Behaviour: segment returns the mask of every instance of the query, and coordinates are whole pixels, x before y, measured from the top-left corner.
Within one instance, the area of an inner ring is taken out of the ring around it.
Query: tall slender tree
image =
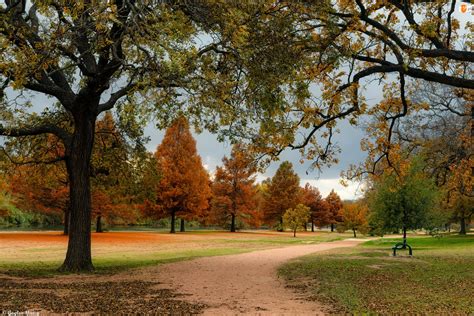
[[[342,222],[342,216],[341,211],[343,207],[343,204],[341,199],[337,193],[333,190],[331,190],[331,191],[325,199],[328,209],[328,213],[329,223],[331,227],[331,232],[333,232],[335,228],[335,226],[338,222]]]
[[[318,189],[314,187],[307,183],[303,189],[302,196],[302,203],[310,208],[310,213],[311,229],[313,233],[315,224],[320,227],[329,224],[328,204],[325,199],[323,199]]]
[[[300,179],[294,171],[291,162],[286,161],[281,163],[275,174],[272,178],[268,187],[268,191],[265,197],[263,208],[265,222],[271,225],[275,225],[278,231],[283,231],[283,215],[285,211],[296,206],[301,201],[301,190],[299,185]]]
[[[190,131],[188,121],[180,115],[166,131],[163,141],[158,147],[155,155],[160,172],[162,176],[156,190],[157,194],[156,205],[156,212],[155,216],[160,217],[168,214],[171,218],[171,224],[170,233],[175,233],[176,217],[187,218],[197,217],[208,208],[208,200],[211,193],[209,185],[209,176],[202,164],[201,159],[197,152],[196,143]]]
[[[227,223],[230,217],[230,232],[236,232],[236,220],[238,217],[243,218],[252,214],[251,212],[256,208],[255,201],[255,192],[254,185],[256,168],[252,158],[247,155],[242,146],[234,145],[230,158],[223,157],[223,167],[217,167],[212,187],[213,194],[212,203],[212,211],[214,216],[222,223]]]

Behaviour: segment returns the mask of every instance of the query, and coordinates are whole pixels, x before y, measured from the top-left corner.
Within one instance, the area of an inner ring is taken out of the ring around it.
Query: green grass
[[[269,237],[242,239],[229,239],[223,240],[224,243],[233,244],[239,244],[244,243],[249,245],[254,244],[271,245],[280,246],[304,244],[308,244],[324,242],[328,242],[340,240],[352,237],[348,234],[330,233],[324,233],[323,235],[313,236],[298,236],[295,238],[291,236],[285,236],[279,237],[279,236],[268,238]]]
[[[134,254],[129,255],[125,254],[122,255],[100,256],[92,260],[96,270],[90,273],[107,274],[116,273],[124,270],[179,261],[188,260],[201,257],[205,257],[236,254],[251,251],[243,248],[213,248],[209,249],[183,250],[178,250],[166,253],[163,252],[138,255]],[[0,262],[0,273],[18,276],[34,277],[39,276],[46,277],[64,273],[58,271],[58,267],[61,265],[62,261],[58,260],[51,260],[49,261],[21,262],[8,263]]]
[[[408,257],[406,252],[401,252],[399,257],[391,257],[391,247],[401,239],[383,239],[366,242],[359,247],[334,251],[302,257],[281,267],[279,273],[288,281],[290,285],[308,293],[314,298],[332,306],[333,312],[346,313],[369,313],[398,314],[402,313],[445,314],[474,314],[474,235],[458,236],[453,235],[439,238],[429,237],[419,237],[409,238],[408,242],[413,247],[414,257]]]

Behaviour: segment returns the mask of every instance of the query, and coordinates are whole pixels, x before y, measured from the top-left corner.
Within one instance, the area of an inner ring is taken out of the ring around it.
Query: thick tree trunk
[[[235,232],[236,231],[235,222],[235,216],[236,218],[235,214],[231,214],[231,225],[230,230],[231,232]]]
[[[175,211],[172,211],[171,214],[171,226],[170,233],[174,233],[176,232],[175,229]]]
[[[335,225],[333,224],[330,225],[331,229],[331,232],[334,232]]]
[[[464,216],[462,216],[460,220],[460,229],[459,234],[462,235],[466,235],[467,231],[466,226],[466,221]]]
[[[407,240],[406,233],[406,227],[403,227],[403,243],[406,244],[406,238]]]
[[[74,113],[75,130],[70,144],[68,144],[66,163],[68,172],[70,189],[69,241],[65,261],[60,269],[64,271],[75,272],[93,270],[91,255],[91,206],[90,173],[91,157],[94,138],[96,116],[87,110],[80,113]]]
[[[293,232],[294,233],[293,237],[296,237],[296,229],[294,229]]]
[[[357,236],[356,235],[356,231],[357,230],[353,229],[353,234],[355,239]]]
[[[70,214],[69,208],[66,208],[64,211],[64,224],[63,233],[64,235],[68,235],[69,233],[69,212]]]
[[[311,219],[311,231],[314,232],[314,221],[315,220]]]
[[[185,232],[185,220],[181,218],[180,221],[180,232]]]
[[[101,233],[103,232],[101,219],[101,215],[99,215],[97,216],[96,225],[96,233]]]

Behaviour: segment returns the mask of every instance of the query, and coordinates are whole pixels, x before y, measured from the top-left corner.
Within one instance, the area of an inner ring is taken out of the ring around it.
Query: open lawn
[[[400,251],[400,256],[392,257],[391,246],[401,240],[385,238],[367,242],[357,247],[327,251],[302,257],[287,263],[279,269],[279,274],[287,280],[289,286],[307,294],[311,298],[332,306],[331,312],[340,313],[367,313],[400,314],[412,313],[443,314],[474,314],[474,235],[462,236],[452,235],[437,238],[433,237],[414,237],[407,240],[413,248],[414,256],[410,258],[405,251]]]
[[[126,232],[92,233],[92,245],[93,261],[98,273],[109,273],[124,269],[190,259],[198,257],[234,254],[289,245],[306,244],[338,240],[349,237],[351,234],[343,234],[322,232],[312,233],[299,233],[297,238],[293,238],[290,232],[281,233],[264,231],[250,231],[234,233],[213,231],[201,231],[171,234],[160,232]],[[58,232],[0,232],[0,273],[14,275],[22,275],[27,276],[55,274],[65,256],[67,244],[67,237]]]

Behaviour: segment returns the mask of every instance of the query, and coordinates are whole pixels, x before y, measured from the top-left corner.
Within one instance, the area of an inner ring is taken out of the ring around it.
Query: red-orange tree
[[[252,212],[255,208],[255,190],[253,185],[255,181],[255,176],[256,168],[251,157],[248,156],[241,146],[235,145],[232,150],[230,158],[224,157],[222,161],[224,165],[221,167],[217,167],[214,181],[212,187],[213,194],[212,205],[212,210],[213,214],[219,222],[227,224],[230,216],[230,232],[236,232],[236,217],[246,218],[253,215]]]
[[[298,204],[301,198],[300,194],[301,190],[299,185],[300,179],[294,171],[291,163],[285,160],[279,167],[276,173],[270,182],[263,206],[264,216],[265,222],[271,225],[277,224],[277,230],[283,231],[283,215],[288,209],[293,208]]]
[[[368,212],[368,206],[361,201],[358,201],[353,203],[346,203],[340,212],[341,216],[342,222],[340,226],[338,226],[338,231],[343,232],[348,229],[352,230],[354,238],[357,238],[356,231],[364,233],[368,230],[368,222],[367,218]]]
[[[342,217],[340,212],[343,207],[343,204],[341,199],[337,193],[333,190],[332,189],[330,193],[329,194],[325,199],[328,206],[328,211],[329,223],[331,226],[331,231],[334,231],[335,226],[338,222],[342,222]]]
[[[4,153],[6,157],[5,166],[6,170],[6,177],[11,184],[11,192],[15,198],[15,205],[20,208],[35,212],[60,218],[64,213],[64,233],[68,235],[68,225],[69,193],[67,172],[66,167],[62,162],[61,156],[64,155],[64,148],[59,140],[51,134],[34,138],[26,139],[19,141],[6,141],[5,146]],[[8,154],[12,152],[16,154]]]
[[[158,147],[155,155],[162,177],[156,189],[157,193],[155,212],[155,217],[161,217],[166,214],[171,216],[171,233],[175,233],[175,219],[177,215],[182,218],[180,219],[197,217],[208,208],[208,198],[211,193],[209,185],[209,177],[207,172],[202,165],[201,159],[196,150],[196,143],[190,131],[189,125],[187,121],[184,117],[178,117],[166,131],[163,141]]]
[[[312,227],[311,229],[313,233],[315,224],[320,227],[329,224],[329,210],[328,205],[325,199],[323,199],[321,194],[318,189],[314,187],[307,183],[303,189],[302,194],[302,203],[310,208],[310,218]]]

